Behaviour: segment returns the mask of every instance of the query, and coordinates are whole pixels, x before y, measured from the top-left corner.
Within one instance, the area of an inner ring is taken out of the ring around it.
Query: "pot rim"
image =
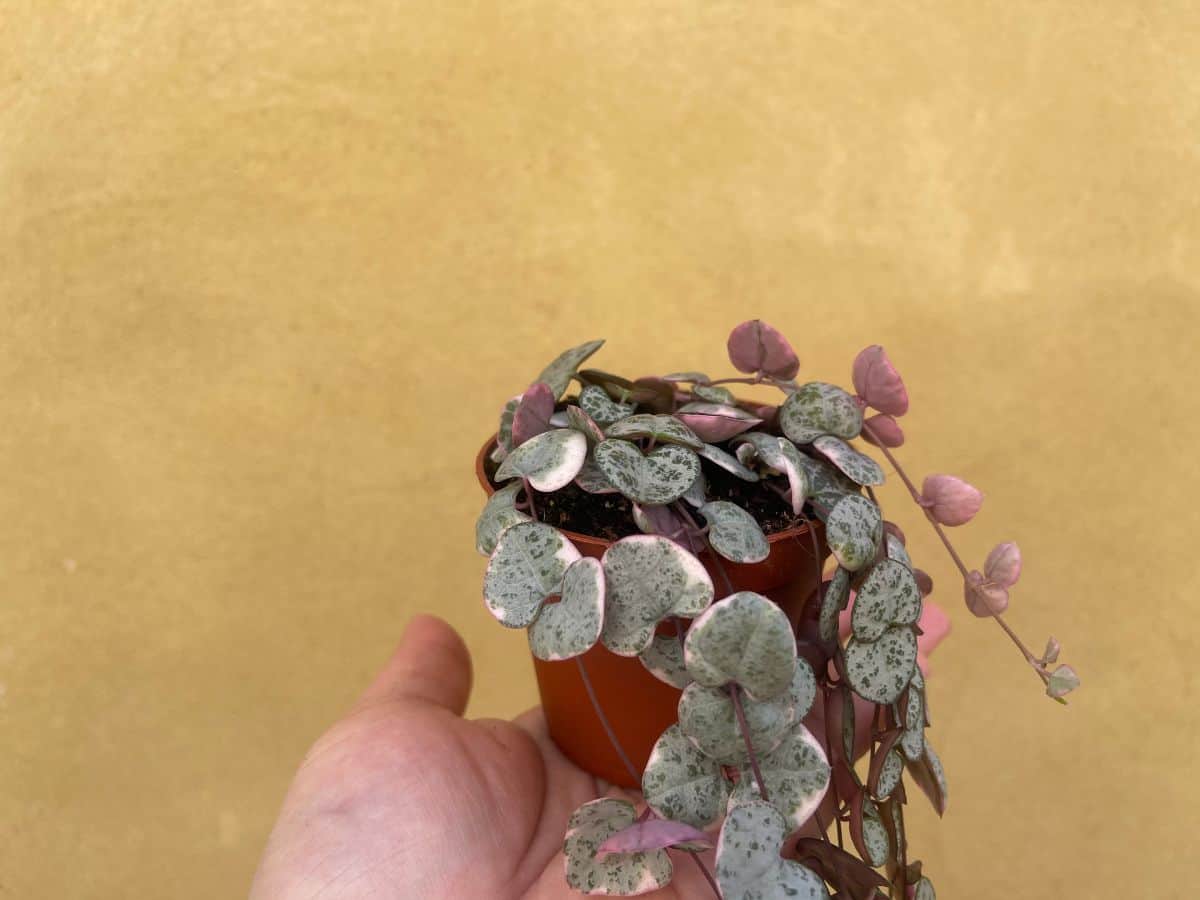
[[[485,462],[491,450],[496,444],[498,435],[494,433],[483,444],[476,457],[476,474],[481,485],[489,497],[497,490],[486,475]],[[795,539],[810,532],[810,524],[806,524],[765,535],[768,544],[772,544]],[[579,540],[608,545],[615,543],[609,539],[558,528],[561,533],[577,544]]]

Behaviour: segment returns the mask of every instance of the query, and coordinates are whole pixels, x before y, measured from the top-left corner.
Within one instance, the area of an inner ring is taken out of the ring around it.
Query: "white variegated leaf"
[[[701,472],[681,498],[691,506],[697,508],[704,505],[707,501],[707,483],[703,473]]]
[[[724,809],[728,795],[728,787],[719,763],[705,756],[681,731],[679,724],[669,727],[660,737],[652,750],[642,777],[642,791],[647,804],[661,817],[703,829],[714,821]]]
[[[504,530],[520,522],[533,521],[530,517],[515,508],[515,499],[523,486],[519,481],[499,489],[490,496],[476,523],[476,541],[477,551],[484,556],[490,556]]]
[[[776,604],[760,594],[744,591],[733,594],[713,605],[692,623],[685,640],[685,659],[688,670],[696,681],[706,686],[717,687],[732,683],[738,684],[755,699],[764,700],[780,695],[791,686],[796,658],[796,643],[787,617]]]
[[[716,858],[716,875],[724,900],[829,900],[829,894],[824,881],[810,869],[793,861],[783,859],[780,855],[784,839],[789,830],[787,819],[770,804],[762,801],[737,803],[729,812],[721,829]]]
[[[590,895],[632,896],[658,890],[669,883],[673,874],[673,866],[666,849],[598,855],[598,851],[606,840],[634,824],[637,813],[630,802],[615,798],[602,798],[585,804],[571,816],[564,842],[566,881],[571,888]]]
[[[698,509],[709,525],[708,540],[713,550],[724,558],[734,562],[746,564],[760,562],[769,556],[770,547],[760,525],[750,513],[730,501],[712,501]]]
[[[683,733],[707,756],[725,765],[740,765],[748,759],[746,740],[739,725],[734,704],[728,689],[707,687],[693,682],[683,692],[678,705],[678,724]],[[750,739],[757,755],[768,753],[782,741],[796,719],[796,712],[787,693],[762,702],[743,697],[742,704]]]
[[[789,483],[789,498],[793,515],[800,515],[809,493],[809,480],[805,469],[803,456],[791,441],[786,438],[760,432],[748,432],[733,439],[740,460],[744,450],[754,455],[770,472],[784,475]]]
[[[863,836],[866,853],[866,862],[875,867],[880,867],[886,864],[890,850],[890,841],[887,831],[882,822],[877,808],[874,802],[869,799],[863,798]]]
[[[619,403],[612,400],[604,388],[594,385],[588,385],[583,388],[579,396],[579,405],[589,416],[593,421],[602,426],[606,426],[632,415],[634,411],[634,404]]]
[[[581,470],[587,458],[587,440],[583,434],[572,429],[554,429],[537,435],[512,450],[496,472],[496,480],[502,481],[518,477],[527,479],[536,490],[547,493],[557,491],[572,481]]]
[[[885,559],[873,565],[858,589],[851,615],[851,625],[855,637],[861,641],[875,640],[890,626],[898,624],[913,625],[919,619],[921,611],[921,596],[915,579],[910,569],[895,560]]]
[[[565,572],[559,603],[543,605],[540,612],[527,631],[531,651],[536,658],[551,661],[570,659],[589,651],[598,641],[603,625],[605,597],[605,579],[600,560],[585,557],[575,561]]]
[[[888,533],[886,536],[887,557],[901,563],[911,570],[913,568],[913,564],[905,546],[895,535]]]
[[[806,478],[809,498],[815,502],[818,517],[823,521],[827,519],[828,513],[846,496],[859,494],[861,489],[834,467],[823,460],[818,460],[803,454],[799,454],[800,464]]]
[[[823,435],[812,442],[814,448],[820,452],[844,474],[857,484],[874,486],[883,484],[885,479],[883,470],[874,459],[860,452],[841,439],[831,435]]]
[[[618,439],[609,439],[598,445],[594,452],[594,460],[606,479],[629,499],[639,503],[665,505],[681,497],[693,483],[700,472],[700,462],[695,453],[685,447],[673,444],[658,447],[645,455],[631,442]]]
[[[492,459],[497,462],[502,462],[512,448],[512,427],[515,414],[523,395],[520,394],[508,400],[502,411],[499,421],[497,436],[497,445],[492,455]]]
[[[876,796],[881,800],[886,800],[892,793],[899,783],[904,770],[904,759],[898,751],[890,750],[885,758],[881,768],[876,788]]]
[[[566,392],[571,380],[579,366],[603,346],[604,340],[593,340],[563,352],[544,369],[534,382],[543,382],[549,386],[556,400]]]
[[[577,406],[568,406],[563,413],[556,413],[555,417],[561,416],[564,421],[558,422],[552,416],[551,423],[560,427],[570,427],[584,434],[591,447],[605,440],[604,432],[596,422],[583,410]]]
[[[703,446],[703,441],[686,425],[672,416],[664,414],[636,414],[620,420],[609,426],[606,432],[609,438],[618,438],[626,440],[641,438],[652,438],[661,443],[681,445],[697,451]]]
[[[876,641],[864,642],[852,636],[845,649],[845,660],[849,684],[860,697],[881,704],[892,703],[898,698],[911,679],[917,658],[917,640],[911,626],[894,626],[886,630]]]
[[[809,444],[819,437],[826,434],[847,439],[857,437],[861,430],[863,418],[861,410],[851,395],[837,386],[821,382],[810,382],[799,387],[795,392],[790,394],[780,409],[779,418],[780,425],[785,435],[797,444]]]
[[[678,689],[686,688],[693,681],[684,664],[683,651],[679,638],[674,635],[656,635],[650,644],[639,655],[639,659],[645,668],[658,679]]]
[[[851,494],[843,497],[831,511],[826,522],[826,537],[830,548],[843,568],[855,573],[868,564],[874,557],[883,533],[882,520],[877,506],[869,500],[856,494]]]
[[[581,557],[578,549],[553,527],[535,522],[515,524],[504,531],[489,561],[484,581],[484,600],[489,611],[506,627],[526,627],[533,622],[546,598],[559,593],[567,568]]]
[[[820,743],[804,725],[798,723],[772,751],[759,757],[759,766],[770,802],[788,821],[789,831],[802,827],[814,813],[828,790],[831,772],[827,757]],[[760,798],[759,789],[752,768],[747,764],[742,770],[732,796],[736,803]]]

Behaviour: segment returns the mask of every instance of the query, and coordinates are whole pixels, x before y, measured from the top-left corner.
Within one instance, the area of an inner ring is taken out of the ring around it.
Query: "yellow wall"
[[[914,400],[903,457],[917,472],[956,471],[988,491],[984,513],[958,537],[972,560],[998,539],[1018,539],[1028,562],[1011,621],[1036,643],[1055,632],[1087,682],[1069,710],[1048,702],[995,627],[965,613],[946,561],[911,515],[910,540],[941,585],[957,631],[934,665],[933,734],[952,778],[952,810],[940,824],[915,803],[915,846],[948,899],[1184,897],[1197,791],[1197,353],[1200,342],[1200,20],[1195,3],[1053,2],[493,2],[7,0],[0,18],[0,894],[17,898],[233,897],[243,893],[285,784],[307,744],[361,687],[415,610],[439,611],[467,635],[481,673],[474,713],[512,714],[536,699],[521,635],[502,631],[481,608],[471,530],[481,500],[470,463],[499,406],[563,346],[604,335],[603,366],[632,373],[722,366],[724,334],[738,320],[761,315],[794,338],[808,377],[845,380],[855,350],[882,341],[904,373]]]

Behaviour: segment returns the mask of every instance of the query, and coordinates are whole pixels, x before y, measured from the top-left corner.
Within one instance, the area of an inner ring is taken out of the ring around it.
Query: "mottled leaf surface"
[[[904,733],[900,740],[900,746],[906,758],[912,761],[917,761],[923,755],[925,747],[924,733],[925,729],[924,706],[924,692],[914,684],[910,686],[904,713]]]
[[[876,804],[869,799],[863,798],[863,816],[862,829],[864,858],[872,865],[876,867],[883,866],[887,861],[890,850],[890,840],[886,829],[881,820]]]
[[[746,564],[760,562],[768,557],[770,550],[769,545],[760,525],[749,512],[729,501],[713,501],[702,506],[699,510],[709,525],[708,540],[713,550],[724,558],[734,562]]]
[[[883,484],[885,479],[883,469],[874,459],[858,451],[840,438],[830,435],[822,435],[812,442],[813,447],[820,452],[844,474],[858,485],[875,486]]]
[[[800,515],[809,492],[809,485],[802,455],[792,442],[786,438],[760,432],[749,432],[735,438],[732,443],[737,447],[740,459],[743,447],[749,448],[753,455],[772,473],[784,475],[789,483],[789,496],[791,508],[794,515]]]
[[[904,760],[899,752],[893,750],[888,752],[881,767],[880,774],[876,787],[876,796],[882,800],[889,798],[900,782],[904,769]]]
[[[860,570],[872,560],[883,534],[882,521],[878,508],[869,500],[854,493],[841,498],[830,512],[826,525],[826,536],[828,544],[841,566],[852,572]]]
[[[633,404],[621,403],[612,400],[604,388],[594,385],[588,385],[583,388],[579,396],[579,406],[599,425],[606,426],[632,415],[635,408]]]
[[[682,645],[675,635],[656,635],[648,647],[639,654],[639,659],[645,668],[658,679],[679,689],[686,688],[693,681],[684,664]]]
[[[578,549],[553,527],[535,522],[514,524],[502,534],[489,562],[484,581],[484,600],[489,611],[506,627],[527,627],[536,617],[544,601],[549,597],[559,593],[567,568],[581,557]]]
[[[759,481],[759,475],[745,465],[737,458],[721,448],[711,444],[706,444],[697,451],[699,455],[721,468],[748,482],[755,482]]]
[[[514,505],[516,498],[523,486],[519,481],[498,490],[490,496],[476,523],[476,541],[477,551],[485,556],[490,556],[504,530],[521,522],[532,521],[530,517],[516,509]]]
[[[557,400],[566,392],[571,380],[579,366],[603,346],[604,340],[593,340],[563,352],[544,369],[536,380],[548,385]]]
[[[678,724],[683,733],[706,755],[725,765],[740,765],[748,759],[748,753],[729,689],[707,687],[693,682],[683,692],[678,705]],[[756,754],[768,753],[780,743],[790,730],[797,715],[787,693],[767,701],[755,701],[747,697],[741,699],[750,737]]]
[[[827,519],[828,513],[847,495],[858,495],[861,488],[847,478],[833,466],[823,460],[817,460],[800,453],[800,463],[807,481],[809,498],[817,504],[817,514],[823,521]]]
[[[753,592],[744,591],[733,594],[713,605],[691,625],[685,640],[685,659],[688,670],[699,684],[714,687],[736,682],[757,700],[765,700],[779,695],[790,687],[796,661],[796,646],[790,623],[781,609],[766,597]]]
[[[559,603],[543,605],[538,616],[529,627],[528,638],[532,654],[539,659],[553,661],[568,659],[583,654],[597,643],[603,626],[605,595],[605,579],[600,561],[592,558],[582,558],[575,561],[565,572]]]
[[[759,757],[759,765],[771,804],[787,818],[790,829],[800,828],[814,813],[828,790],[830,780],[830,766],[820,742],[801,724],[797,724],[773,750]],[[734,801],[739,802],[759,798],[758,788],[751,766],[745,765],[733,794]]]
[[[800,387],[796,392],[789,395],[780,409],[779,422],[784,434],[796,444],[809,444],[822,435],[831,435],[849,440],[859,435],[862,424],[862,412],[852,396],[837,386],[822,382],[810,382]]]
[[[694,385],[692,391],[695,396],[701,400],[713,403],[731,405],[735,403],[736,399],[730,390],[720,386],[711,386],[700,383]]]
[[[605,434],[598,424],[580,407],[571,405],[566,408],[564,415],[566,421],[565,426],[572,428],[584,434],[588,441],[589,445],[593,446],[605,440]]]
[[[588,458],[575,477],[575,483],[587,493],[596,494],[620,493],[618,489],[610,483],[594,459]]]
[[[712,823],[724,809],[728,796],[728,787],[718,762],[705,756],[681,731],[679,724],[669,727],[660,737],[653,748],[642,777],[642,792],[647,803],[660,817],[686,823],[701,829]]]
[[[704,475],[702,471],[689,487],[687,491],[680,498],[694,508],[698,508],[707,502],[707,482]]]
[[[570,887],[586,894],[628,896],[647,893],[667,885],[673,874],[673,867],[666,849],[599,855],[599,849],[606,841],[635,823],[636,815],[634,807],[627,801],[614,798],[603,798],[584,804],[571,816],[564,842],[566,880]]]
[[[907,685],[916,667],[917,641],[911,626],[892,626],[877,640],[865,643],[852,636],[845,649],[847,675],[850,685],[859,696],[876,703],[887,704],[895,701]]]
[[[698,451],[704,443],[694,432],[683,423],[671,415],[637,414],[622,419],[607,428],[608,437],[629,440],[640,438],[653,438],[660,443],[678,444]]]
[[[936,893],[932,883],[928,878],[923,876],[916,884],[914,888],[913,900],[936,900]]]
[[[521,394],[507,402],[501,413],[498,426],[497,439],[497,445],[492,455],[492,459],[497,462],[501,462],[512,449],[512,428],[514,415],[521,400]]]
[[[912,625],[918,621],[921,611],[921,595],[914,576],[909,568],[896,560],[884,559],[872,566],[858,589],[851,615],[851,625],[855,637],[861,641],[871,641],[879,638],[889,626],[899,624]]]
[[[609,439],[598,445],[594,452],[595,462],[607,481],[619,489],[621,493],[635,502],[659,505],[670,503],[682,496],[695,480],[700,471],[699,459],[694,452],[682,446],[672,444],[658,447],[645,455],[631,442],[618,439]]]
[[[760,801],[738,803],[731,809],[722,827],[717,850],[716,874],[724,900],[828,900],[829,894],[824,881],[810,869],[793,861],[783,859],[779,854],[789,828],[788,820],[770,804]]]
[[[848,604],[851,572],[839,566],[835,571],[823,595],[818,625],[821,638],[827,641],[837,640],[839,628],[839,614]]]
[[[547,431],[537,435],[513,449],[501,464],[495,476],[498,482],[518,477],[526,478],[536,490],[547,493],[556,491],[572,481],[581,470],[587,458],[587,440],[583,434],[573,429],[566,428]]]

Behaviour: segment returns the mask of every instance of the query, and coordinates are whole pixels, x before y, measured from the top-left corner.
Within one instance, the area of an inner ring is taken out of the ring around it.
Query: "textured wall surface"
[[[1038,644],[1053,629],[1087,682],[1069,710],[1050,703],[996,628],[964,610],[948,562],[911,514],[910,543],[940,584],[956,630],[934,663],[933,734],[952,780],[951,811],[938,823],[916,797],[912,840],[946,898],[1182,898],[1197,806],[1197,415],[1195,362],[1200,341],[1200,20],[1195,3],[953,2],[491,2],[6,0],[0,17],[0,896],[18,898],[231,897],[243,894],[284,788],[305,748],[381,663],[412,612],[439,611],[466,634],[480,673],[473,713],[511,715],[536,700],[522,635],[500,629],[482,609],[471,525],[482,500],[470,464],[499,407],[564,346],[603,335],[603,367],[633,373],[723,366],[724,334],[738,320],[761,315],[793,337],[808,377],[847,381],[852,354],[869,342],[885,343],[914,396],[903,457],[916,473],[956,471],[989,493],[983,514],[958,539],[973,560],[998,539],[1018,539],[1028,562],[1010,620]]]

